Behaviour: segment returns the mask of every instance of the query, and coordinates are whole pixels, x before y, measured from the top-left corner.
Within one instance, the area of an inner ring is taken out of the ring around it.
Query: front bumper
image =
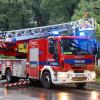
[[[52,83],[55,84],[60,84],[73,83],[82,83],[85,82],[83,83],[95,82],[96,76],[95,72],[93,71],[84,71],[84,73],[74,73],[73,71],[69,71],[67,72],[58,72],[57,75],[52,77]]]

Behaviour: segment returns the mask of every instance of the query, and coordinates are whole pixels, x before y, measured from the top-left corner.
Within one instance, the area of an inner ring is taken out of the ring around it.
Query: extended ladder
[[[95,30],[95,26],[94,19],[92,18],[84,18],[86,19],[82,19],[72,22],[59,24],[46,26],[41,27],[31,28],[16,30],[9,31],[5,31],[0,34],[0,41],[11,42],[15,41],[14,40],[18,41],[22,40],[26,40],[39,37],[48,35],[52,35],[52,32],[55,31],[61,32],[62,31],[67,31],[68,34],[65,35],[69,35],[71,34],[75,35],[75,30],[78,29],[79,31],[90,30]]]
[[[74,30],[73,29],[71,25],[67,23],[62,23],[64,24],[59,24],[47,26],[32,28],[23,29],[17,30],[7,31],[0,33],[2,34],[1,37],[2,35],[2,40],[6,42],[12,42],[13,39],[16,39],[16,41],[25,40],[26,40],[39,37],[49,35],[51,35],[53,31],[68,31],[66,32],[70,33]]]
[[[8,31],[0,32],[0,54],[2,54],[10,56],[26,56],[27,51],[27,47],[26,44],[28,44],[28,41],[35,38],[39,38],[43,37],[52,36],[54,32],[56,33],[58,32],[60,36],[61,35],[62,35],[63,32],[65,36],[66,35],[72,35],[76,36],[77,31],[76,30],[77,28],[78,32],[84,31],[85,32],[86,30],[90,31],[89,33],[90,35],[88,36],[91,36],[91,31],[94,31],[95,30],[95,26],[94,19],[92,18],[87,18],[85,19],[81,19],[77,21],[66,23],[59,24],[46,26],[41,27],[31,28],[16,30]],[[22,51],[22,47],[24,48]],[[58,31],[56,32],[54,31]]]

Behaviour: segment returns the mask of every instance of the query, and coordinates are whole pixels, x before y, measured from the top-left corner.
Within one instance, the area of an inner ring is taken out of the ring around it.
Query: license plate
[[[75,81],[83,81],[87,79],[87,77],[73,77],[72,80]]]
[[[83,74],[78,74],[80,73],[74,75],[77,77],[85,77],[85,75]]]

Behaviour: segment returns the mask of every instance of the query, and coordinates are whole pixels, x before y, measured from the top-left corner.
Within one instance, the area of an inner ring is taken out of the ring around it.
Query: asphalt
[[[93,83],[87,84],[85,88],[83,89],[77,89],[74,85],[70,84],[62,86],[63,85],[59,86],[55,86],[54,88],[50,89],[45,89],[40,85],[29,85],[19,86],[11,87],[7,89],[8,88],[4,88],[5,81],[1,81],[0,84],[0,100],[100,100],[100,84]]]

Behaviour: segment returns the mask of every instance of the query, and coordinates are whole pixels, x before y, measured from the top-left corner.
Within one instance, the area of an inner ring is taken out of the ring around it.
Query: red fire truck
[[[62,25],[65,27],[60,27],[60,29],[57,28],[55,32],[54,27],[55,26],[50,26],[49,29],[53,28],[53,30],[46,33],[47,31],[42,33],[43,30],[48,30],[48,27],[43,27],[31,30],[39,30],[29,41],[27,47],[27,58],[25,59],[4,59],[0,60],[2,66],[1,69],[1,75],[6,77],[7,81],[7,82],[11,83],[12,82],[16,82],[20,79],[18,78],[29,78],[30,80],[30,82],[37,81],[36,80],[40,81],[42,85],[46,88],[49,88],[53,86],[53,84],[57,85],[58,84],[62,84],[73,83],[78,87],[83,87],[87,84],[85,83],[94,82],[95,82],[96,75],[94,69],[94,57],[92,52],[91,44],[89,39],[85,37],[71,36],[67,36],[65,35],[66,31],[64,31],[69,29],[64,26],[66,25]]]

